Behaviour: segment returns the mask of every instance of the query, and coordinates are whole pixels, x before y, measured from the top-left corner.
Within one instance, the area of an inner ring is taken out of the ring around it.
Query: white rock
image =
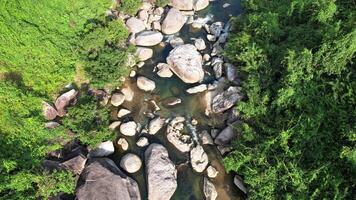
[[[209,200],[216,200],[216,197],[217,199],[218,194],[214,185],[214,184],[209,181],[208,178],[204,177],[204,194],[206,198],[204,199]]]
[[[134,136],[136,133],[137,124],[133,121],[128,121],[130,122],[122,123],[120,127],[120,131],[123,135],[128,136]]]
[[[207,36],[208,41],[209,41],[213,42],[217,40],[217,37],[213,35],[209,34]]]
[[[140,61],[137,65],[138,68],[142,68],[145,64],[145,63],[141,61],[141,63]]]
[[[129,144],[125,138],[119,138],[117,142],[117,143],[121,148],[122,150],[127,151],[129,147]]]
[[[162,32],[165,34],[173,34],[179,32],[180,30],[183,26],[186,20],[185,18],[178,9],[172,8],[171,8],[167,14],[165,18],[162,23]]]
[[[122,158],[120,162],[120,166],[126,171],[129,173],[134,173],[138,171],[141,167],[142,166],[142,162],[140,158],[136,155],[131,153],[129,153],[122,157]]]
[[[138,88],[144,91],[149,92],[154,90],[156,86],[154,81],[151,80],[145,77],[141,76],[137,78],[137,84]]]
[[[153,50],[149,48],[143,47],[137,47],[135,55],[138,57],[139,61],[145,61],[151,58],[152,58],[153,54]]]
[[[112,101],[110,101],[113,106],[117,107],[121,105],[125,100],[125,96],[121,93],[116,93],[112,95],[111,100]]]
[[[164,118],[158,117],[150,121],[148,129],[148,133],[151,135],[154,135],[164,126],[165,122],[166,119]]]
[[[214,167],[210,166],[207,168],[207,174],[209,178],[215,178],[218,174],[219,173]]]
[[[129,32],[133,33],[137,33],[142,31],[145,30],[145,25],[143,21],[139,19],[136,18],[136,17],[132,17],[130,18],[126,21],[126,25],[129,31]]]
[[[194,43],[195,47],[199,50],[204,50],[206,47],[205,41],[203,39],[199,38],[200,39],[196,39]]]
[[[180,45],[183,45],[184,43],[183,39],[179,37],[175,37],[169,41],[170,45],[174,48]]]
[[[138,15],[139,19],[143,21],[147,21],[148,19],[148,15],[149,17],[147,10],[140,10],[138,13]]]
[[[164,8],[160,7],[159,7],[155,9],[153,13],[156,15],[162,15],[164,12]]]
[[[205,62],[209,61],[211,57],[210,56],[209,54],[204,54],[203,59]]]
[[[214,22],[211,26],[210,24],[209,30],[210,28],[210,33],[216,37],[219,37],[223,29],[224,24],[221,22]]]
[[[149,145],[149,142],[147,138],[145,137],[140,137],[136,143],[136,145],[140,147],[144,147]]]
[[[117,113],[118,118],[121,118],[131,113],[131,111],[127,109],[126,109],[123,108],[119,110],[118,115]]]
[[[201,145],[198,145],[192,149],[190,153],[191,164],[193,169],[197,172],[200,173],[204,171],[208,164],[208,157],[206,153]]]
[[[42,105],[43,115],[46,120],[52,120],[56,118],[58,114],[57,110],[49,104],[46,102],[42,102]]]
[[[114,121],[116,122],[112,122],[109,126],[109,129],[114,130],[119,126],[120,126],[121,122],[119,121]]]
[[[157,66],[158,71],[157,74],[159,76],[163,78],[169,78],[173,76],[173,72],[170,70],[170,66],[168,64],[164,63],[159,63]]]
[[[136,76],[136,72],[137,71],[134,70],[130,71],[129,77],[130,76],[131,77],[135,77]]]
[[[154,31],[144,31],[137,34],[135,40],[136,45],[141,46],[154,46],[158,44],[163,40],[163,36],[160,32]]]
[[[126,101],[132,101],[134,96],[134,92],[130,86],[126,86],[122,88],[121,91],[121,92],[124,96]]]
[[[226,8],[230,6],[232,4],[226,3],[224,3],[223,6],[223,8]]]
[[[189,152],[193,143],[191,138],[190,135],[182,134],[181,131],[183,130],[184,126],[183,121],[184,123],[185,119],[184,117],[176,117],[170,122],[167,128],[167,137],[168,141],[178,149],[181,153]]]
[[[89,156],[93,158],[94,157],[104,157],[109,155],[113,153],[114,153],[115,149],[113,144],[112,141],[107,141],[99,144],[96,148],[91,151],[90,150]]]
[[[194,3],[194,10],[198,11],[201,10],[205,9],[209,4],[209,0],[195,0]]]
[[[201,142],[203,145],[213,145],[214,143],[212,138],[209,133],[205,130],[203,131],[202,131],[199,135]]]
[[[152,23],[152,27],[154,30],[161,31],[162,27],[161,29],[161,25],[160,22],[156,21]]]
[[[187,89],[186,92],[190,94],[200,93],[206,91],[207,89],[207,85],[205,84],[200,84],[200,85]]]

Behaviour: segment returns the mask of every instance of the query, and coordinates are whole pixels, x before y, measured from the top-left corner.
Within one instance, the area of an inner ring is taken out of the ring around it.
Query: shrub
[[[142,4],[142,0],[122,0],[120,6],[119,5],[119,10],[123,12],[132,16],[134,16],[137,12],[141,6]]]
[[[164,7],[168,5],[169,4],[169,0],[156,0],[155,4],[159,7]]]

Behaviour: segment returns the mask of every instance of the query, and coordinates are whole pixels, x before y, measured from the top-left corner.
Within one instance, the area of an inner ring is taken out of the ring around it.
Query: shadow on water
[[[199,124],[196,129],[198,133],[204,130],[210,131],[211,128],[216,128],[215,125],[219,120],[212,117],[208,117],[204,114],[205,108],[201,103],[202,94],[188,95],[184,90],[201,83],[195,84],[186,84],[176,76],[168,79],[160,78],[153,70],[156,65],[161,62],[166,62],[166,57],[173,48],[168,44],[162,47],[158,45],[154,47],[154,55],[152,59],[148,60],[142,68],[137,70],[137,75],[146,77],[156,82],[156,89],[151,93],[145,93],[139,90],[136,85],[136,78],[131,78],[125,82],[125,87],[131,87],[135,94],[135,99],[131,102],[125,102],[122,107],[126,108],[132,111],[131,115],[122,121],[133,120],[144,127],[148,124],[149,120],[143,112],[150,111],[154,112],[148,101],[152,99],[156,101],[161,109],[156,114],[162,117],[169,118],[177,116],[190,116],[198,120]],[[143,136],[147,137],[150,143],[159,143],[166,147],[172,160],[176,166],[178,171],[177,179],[178,183],[178,187],[172,198],[174,200],[201,200],[205,199],[203,192],[203,179],[206,174],[200,174],[193,171],[189,162],[189,154],[183,154],[176,149],[166,138],[166,127],[164,127],[154,136],[146,134],[142,135],[139,134],[133,137],[127,137],[122,135],[118,132],[119,137],[125,138],[129,143],[129,150],[124,152],[117,146],[118,151],[112,158],[118,166],[122,156],[128,153],[134,153],[141,157],[144,165],[145,158],[144,153],[147,147],[139,147],[135,144],[139,137]],[[204,148],[208,155],[210,164],[219,171],[218,176],[210,181],[215,185],[218,195],[218,200],[240,199],[241,195],[233,184],[233,177],[225,172],[224,166],[222,164],[222,157],[214,145],[204,145]],[[236,16],[242,12],[239,0],[221,0],[210,3],[209,7],[197,13],[197,17],[204,17],[209,14],[213,14],[213,22],[218,21],[227,22],[232,16]],[[185,43],[193,43],[192,38],[203,38],[206,40],[206,34],[204,29],[198,30],[193,30],[189,25],[185,25],[178,35],[183,39]],[[143,166],[136,174],[129,175],[138,182],[140,188],[142,199],[147,199],[148,192],[146,176]],[[173,107],[165,107],[159,102],[170,97],[176,97],[181,99],[182,103]],[[208,66],[203,68],[207,72],[203,83],[213,83],[212,68]],[[112,121],[118,120],[116,116],[118,108],[112,107]],[[207,49],[211,49],[212,44],[206,41]],[[223,8],[224,3],[232,4],[229,7]]]

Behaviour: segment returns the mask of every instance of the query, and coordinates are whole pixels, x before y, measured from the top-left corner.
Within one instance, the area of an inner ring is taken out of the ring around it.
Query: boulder
[[[205,84],[201,84],[197,86],[195,86],[186,90],[187,93],[192,94],[199,93],[203,92],[207,90],[207,85]]]
[[[170,143],[177,148],[180,152],[185,153],[190,151],[191,147],[193,144],[193,142],[190,136],[191,135],[186,135],[181,133],[181,132],[184,128],[184,126],[183,122],[185,121],[184,117],[176,117],[170,122],[167,128],[167,138]]]
[[[201,10],[205,8],[209,5],[209,0],[170,0],[170,1],[169,5],[177,9],[182,10],[193,10],[193,9],[197,11]]]
[[[134,136],[136,134],[137,124],[133,121],[128,121],[130,122],[122,123],[120,127],[120,131],[123,135],[128,136]]]
[[[159,21],[156,21],[152,23],[152,27],[154,30],[161,31],[162,27],[161,29],[161,25]]]
[[[164,20],[163,20],[161,28],[163,33],[166,34],[173,34],[179,32],[180,30],[183,26],[186,20],[185,19],[185,18],[178,9],[172,8],[171,8],[167,14]]]
[[[159,144],[151,144],[148,148],[145,153],[145,161],[147,178],[148,190],[148,199],[153,200],[167,200],[171,198],[175,191],[177,187],[177,171],[172,161],[170,160],[167,149],[163,146]]]
[[[214,184],[209,181],[208,178],[204,177],[204,182],[203,187],[205,198],[207,200],[215,200],[217,198],[218,194],[214,185]]]
[[[205,9],[209,4],[209,0],[195,0],[194,3],[194,8],[193,6],[194,10],[195,10],[197,11]]]
[[[55,106],[57,110],[58,114],[58,116],[62,117],[66,114],[66,110],[65,109],[76,96],[78,92],[76,90],[72,89],[71,90],[63,94],[57,98],[55,102]]]
[[[158,44],[163,40],[163,36],[160,32],[156,31],[144,31],[137,34],[135,40],[136,45],[141,46],[154,46]]]
[[[149,48],[141,47],[137,47],[135,55],[138,57],[139,61],[145,61],[149,59],[153,56],[153,50]]]
[[[215,42],[217,39],[218,38],[214,35],[208,34],[207,36],[207,40],[211,42]]]
[[[76,156],[75,157],[68,160],[60,164],[63,168],[72,172],[77,175],[80,175],[85,166],[87,159],[84,155],[80,154]]]
[[[162,15],[164,12],[164,8],[162,7],[158,7],[152,12],[156,15]]]
[[[140,147],[144,147],[149,145],[149,142],[147,138],[145,137],[140,137],[136,143],[136,145]]]
[[[56,118],[58,114],[57,110],[49,104],[46,102],[42,102],[42,105],[43,115],[46,120],[52,120]]]
[[[212,60],[212,63],[214,74],[217,79],[221,78],[223,71],[223,61],[222,59],[218,57],[214,57]]]
[[[237,175],[235,175],[234,179],[234,183],[243,193],[247,194],[247,189],[244,184],[241,177]]]
[[[128,28],[129,32],[133,33],[137,33],[142,31],[145,30],[145,25],[143,21],[139,19],[136,18],[136,17],[133,17],[129,18],[126,22],[126,27]]]
[[[110,101],[113,106],[117,107],[121,105],[125,100],[125,96],[121,93],[116,93],[112,95],[111,100],[112,101]]]
[[[126,175],[117,167],[113,161],[107,158],[100,158],[91,160],[90,164],[86,167],[81,175],[78,185],[76,191],[76,199],[81,200],[96,200],[100,199],[121,200],[140,200],[141,198],[139,188],[137,183],[132,179]]]
[[[142,90],[147,92],[152,91],[154,90],[156,86],[154,81],[151,80],[145,77],[141,76],[137,78],[137,84],[138,88]]]
[[[143,21],[147,21],[148,19],[148,15],[149,17],[147,10],[140,10],[138,13],[138,18]]]
[[[165,118],[158,117],[150,121],[148,128],[148,132],[150,135],[154,135],[164,126],[165,122]]]
[[[234,87],[230,86],[226,91],[224,91],[213,98],[212,105],[212,111],[215,113],[221,113],[229,109],[233,106],[240,100],[242,100],[243,96],[241,94],[241,88],[239,87]]]
[[[196,47],[190,44],[184,44],[186,45],[181,45],[176,47],[170,52],[168,57],[167,58],[167,62],[170,66],[170,69],[181,79],[186,83],[196,83],[202,81],[204,77],[204,72],[202,66],[202,57],[198,51],[197,51]]]
[[[238,83],[237,72],[237,68],[233,65],[229,63],[225,63],[224,66],[225,66],[226,76],[229,81],[236,83]]]
[[[166,106],[174,106],[183,102],[182,101],[180,98],[173,97],[169,97],[167,98],[163,100],[162,99],[162,104]]]
[[[131,111],[127,109],[123,108],[119,110],[117,116],[119,118],[121,118],[131,113]]]
[[[179,37],[174,37],[174,38],[169,40],[170,45],[174,48],[180,45],[183,45],[184,43],[183,39]]]
[[[120,165],[123,169],[129,173],[134,173],[138,171],[141,167],[142,166],[142,162],[140,158],[136,155],[131,153],[129,153],[127,154],[121,158]]]
[[[215,178],[218,174],[219,173],[214,167],[210,166],[207,168],[207,174],[209,178]]]
[[[170,70],[170,66],[168,64],[164,63],[159,63],[157,66],[158,71],[157,74],[159,76],[163,78],[169,78],[173,76],[173,72]]]
[[[94,149],[89,152],[89,156],[90,158],[99,157],[104,157],[112,154],[113,152],[114,154],[115,149],[112,141],[106,141],[101,143]]]
[[[121,92],[124,96],[125,97],[125,101],[132,101],[134,96],[134,92],[130,86],[124,86],[121,90]]]
[[[199,138],[200,138],[202,144],[205,145],[213,145],[213,140],[211,136],[208,132],[208,131],[205,130],[203,131],[199,134]]]
[[[205,41],[203,39],[199,38],[200,39],[196,39],[194,42],[195,47],[200,51],[205,49],[206,47]]]
[[[223,29],[224,25],[222,22],[215,22],[208,28],[210,29],[210,33],[216,37],[219,37]]]
[[[136,71],[135,70],[131,70],[129,76],[130,77],[135,77],[136,75]]]
[[[206,153],[201,145],[198,145],[192,149],[190,153],[190,158],[192,167],[196,172],[200,173],[204,171],[208,164],[208,157]]]
[[[238,131],[236,129],[237,126],[241,124],[241,121],[237,121],[232,124],[228,125],[225,129],[222,130],[214,140],[215,144],[220,145],[226,146],[227,145],[231,143],[233,139],[235,139],[238,135]]]
[[[112,122],[109,126],[109,129],[114,130],[119,126],[120,126],[121,122],[122,121],[116,121]]]
[[[121,148],[122,150],[127,151],[129,147],[129,145],[128,141],[124,138],[119,138],[117,142],[117,143]]]

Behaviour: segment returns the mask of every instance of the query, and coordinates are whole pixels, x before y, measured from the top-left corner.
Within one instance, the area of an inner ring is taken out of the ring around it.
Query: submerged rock
[[[134,173],[138,171],[141,167],[142,166],[142,162],[140,158],[136,155],[131,153],[129,153],[127,154],[121,158],[120,165],[123,169],[129,173]]]
[[[198,51],[197,51],[196,47],[190,44],[184,44],[186,45],[181,45],[176,47],[172,50],[167,58],[167,62],[170,66],[170,69],[181,79],[186,83],[196,83],[200,81],[204,78],[204,72],[202,66],[202,57]]]
[[[76,190],[76,199],[81,200],[96,200],[100,199],[121,200],[140,200],[141,198],[139,188],[136,182],[132,179],[126,175],[117,167],[113,161],[107,158],[101,158],[99,159],[92,159],[89,164],[84,170],[81,175],[79,183]]]
[[[142,32],[137,34],[135,41],[136,45],[141,46],[154,46],[158,44],[163,40],[163,36],[160,32],[156,31],[144,31]]]
[[[129,144],[125,138],[119,138],[117,142],[117,143],[121,148],[121,149],[125,151],[128,150],[129,146]]]
[[[125,96],[121,93],[116,93],[112,95],[111,100],[112,101],[110,101],[112,105],[117,107],[121,105],[125,100]]]
[[[182,100],[179,98],[174,97],[170,97],[168,98],[167,98],[163,100],[162,99],[162,104],[166,106],[174,106],[182,103]]]
[[[176,147],[181,153],[189,152],[193,143],[191,138],[190,135],[183,134],[180,132],[184,129],[184,125],[183,122],[185,121],[184,117],[176,117],[170,122],[167,128],[167,137],[168,141]]]
[[[237,175],[235,175],[234,179],[234,183],[243,193],[247,194],[247,189],[244,184],[241,177]]]
[[[207,86],[206,84],[202,84],[188,89],[185,91],[190,94],[200,93],[205,91],[207,90]]]
[[[218,194],[214,185],[214,184],[209,181],[208,178],[204,177],[204,194],[206,198],[204,199],[209,200],[215,200],[217,198]]]
[[[148,199],[153,200],[167,200],[171,198],[175,191],[177,187],[177,171],[174,164],[170,159],[166,148],[159,144],[151,144],[148,148],[145,153],[145,161],[147,178],[148,190]]]
[[[137,78],[137,84],[138,88],[142,90],[147,92],[152,91],[156,88],[155,82],[145,77],[141,76]]]
[[[172,8],[171,8],[167,14],[165,19],[163,20],[161,28],[163,33],[166,34],[173,34],[179,32],[185,23],[185,18],[178,9]]]
[[[173,72],[170,70],[170,66],[168,64],[164,63],[160,63],[156,66],[158,70],[157,75],[158,75],[163,78],[169,78],[173,76]]]
[[[154,135],[164,126],[165,122],[165,118],[158,117],[150,121],[148,128],[148,132],[150,135]]]
[[[224,24],[221,22],[214,22],[209,28],[211,34],[215,36],[215,37],[219,37],[223,29]]]
[[[200,173],[204,171],[208,164],[208,157],[202,146],[198,145],[192,149],[190,153],[191,164],[193,169],[197,172]]]

